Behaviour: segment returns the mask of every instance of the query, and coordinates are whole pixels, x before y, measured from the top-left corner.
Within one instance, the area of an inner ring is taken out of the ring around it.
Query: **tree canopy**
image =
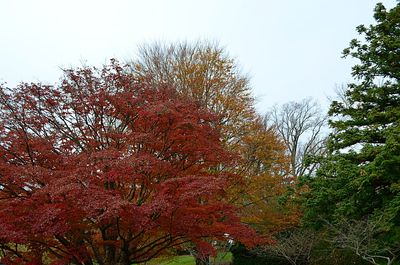
[[[223,240],[236,239],[251,245],[256,237],[254,232],[240,222],[233,207],[223,202],[226,185],[238,177],[233,174],[215,170],[222,164],[234,163],[235,155],[224,150],[215,120],[219,118],[191,100],[178,97],[176,91],[168,85],[155,85],[143,79],[137,79],[114,59],[111,64],[99,69],[87,67],[67,70],[59,85],[51,86],[38,83],[24,83],[15,88],[0,87],[0,248],[7,256],[2,260],[10,264],[42,264],[50,261],[54,264],[130,264],[149,260],[166,249],[189,241],[197,244],[199,249],[206,253],[212,253],[212,247],[208,240]]]
[[[241,72],[238,63],[228,55],[224,48],[215,43],[204,41],[199,41],[194,43],[180,42],[167,44],[163,43],[152,43],[141,46],[138,59],[130,63],[132,72],[140,78],[149,76],[154,84],[173,84],[179,95],[190,98],[217,115],[219,118],[216,124],[221,127],[221,134],[224,146],[228,150],[237,153],[240,157],[239,163],[228,170],[242,176],[242,182],[231,183],[228,191],[230,200],[242,209],[242,220],[250,224],[266,237],[270,239],[272,233],[285,227],[293,225],[298,220],[298,216],[292,205],[285,205],[280,199],[294,183],[290,183],[286,178],[288,160],[285,145],[273,127],[266,125],[263,119],[256,113],[251,89],[248,77]]]
[[[355,81],[349,84],[344,96],[345,102],[333,101],[330,110],[330,125],[333,130],[328,142],[329,156],[322,161],[322,165],[316,177],[309,180],[309,185],[311,189],[306,205],[306,216],[312,220],[340,224],[344,219],[348,223],[358,223],[353,220],[371,223],[377,222],[372,226],[379,228],[379,233],[375,233],[373,239],[380,243],[380,253],[374,253],[383,256],[399,255],[400,248],[399,243],[400,211],[400,101],[400,4],[388,11],[382,4],[376,4],[374,17],[377,23],[368,27],[362,25],[356,28],[361,38],[352,40],[349,48],[344,50],[344,57],[349,56],[360,61],[353,68],[352,74]]]
[[[226,51],[216,43],[204,41],[199,41],[194,43],[182,42],[171,43],[169,44],[159,42],[142,45],[139,50],[139,54],[138,58],[130,63],[132,72],[141,77],[150,77],[153,83],[165,83],[173,86],[179,94],[190,97],[204,107],[219,115],[219,124],[222,125],[222,135],[229,146],[236,144],[240,144],[240,136],[246,133],[247,124],[252,122],[255,116],[254,101],[249,84],[249,79],[242,73],[236,61],[229,57]]]

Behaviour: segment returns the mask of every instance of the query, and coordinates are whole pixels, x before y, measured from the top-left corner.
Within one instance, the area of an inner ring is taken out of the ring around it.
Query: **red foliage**
[[[255,234],[240,222],[233,207],[223,203],[224,189],[231,176],[216,170],[220,164],[235,160],[221,146],[214,116],[188,100],[183,100],[167,87],[155,87],[144,80],[139,80],[126,73],[125,68],[114,61],[100,70],[92,68],[65,71],[65,75],[58,87],[35,84],[22,84],[15,89],[0,88],[0,248],[6,255],[4,261],[8,264],[39,264],[51,260],[55,264],[91,264],[95,260],[100,264],[129,264],[148,260],[167,248],[187,242],[196,242],[209,252],[209,239],[227,240],[227,236],[252,244]]]

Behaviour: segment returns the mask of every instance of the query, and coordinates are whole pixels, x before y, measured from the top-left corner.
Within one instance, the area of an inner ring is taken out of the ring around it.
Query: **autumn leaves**
[[[224,133],[220,134],[220,126],[228,126],[230,119],[221,113],[209,110],[210,106],[182,93],[169,83],[132,73],[129,68],[113,60],[111,64],[98,69],[88,67],[67,70],[59,85],[23,84],[15,88],[1,87],[1,161],[0,220],[1,225],[0,238],[4,261],[10,264],[129,264],[146,261],[179,245],[195,246],[198,251],[210,254],[212,240],[225,240],[233,239],[251,245],[257,242],[257,236],[249,227],[241,222],[235,207],[229,201],[233,196],[226,192],[234,183],[244,183],[243,178],[235,171],[239,164],[239,156],[226,147],[233,140]],[[210,96],[215,107],[223,96],[218,92]]]

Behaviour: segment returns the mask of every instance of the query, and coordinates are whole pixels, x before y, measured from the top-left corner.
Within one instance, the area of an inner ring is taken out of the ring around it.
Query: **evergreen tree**
[[[342,102],[333,101],[329,112],[330,118],[330,125],[333,130],[328,143],[329,155],[322,161],[322,165],[316,177],[308,180],[310,191],[307,195],[305,218],[315,224],[320,224],[328,223],[337,225],[344,220],[366,220],[377,223],[380,229],[369,237],[372,241],[380,246],[374,255],[381,254],[389,257],[393,261],[398,254],[400,246],[400,107],[400,3],[392,9],[387,11],[381,3],[376,5],[374,16],[376,23],[368,27],[361,25],[356,28],[361,38],[352,40],[349,47],[344,50],[344,57],[350,57],[360,60],[352,69],[353,83],[349,84]]]

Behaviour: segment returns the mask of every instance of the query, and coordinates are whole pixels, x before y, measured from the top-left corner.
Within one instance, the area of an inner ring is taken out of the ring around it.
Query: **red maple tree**
[[[221,164],[228,163],[236,159],[221,147],[218,130],[215,125],[217,118],[195,103],[177,96],[173,89],[163,86],[155,87],[145,80],[134,78],[125,68],[113,59],[111,64],[100,69],[86,67],[75,70],[65,70],[63,78],[58,86],[24,83],[12,89],[1,86],[0,91],[0,252],[6,264],[122,264],[126,265],[146,261],[158,255],[168,248],[188,242],[194,243],[205,252],[211,252],[210,239],[221,240],[236,239],[248,244],[254,242],[254,232],[240,223],[233,207],[223,202],[224,188],[234,176],[220,170]]]

